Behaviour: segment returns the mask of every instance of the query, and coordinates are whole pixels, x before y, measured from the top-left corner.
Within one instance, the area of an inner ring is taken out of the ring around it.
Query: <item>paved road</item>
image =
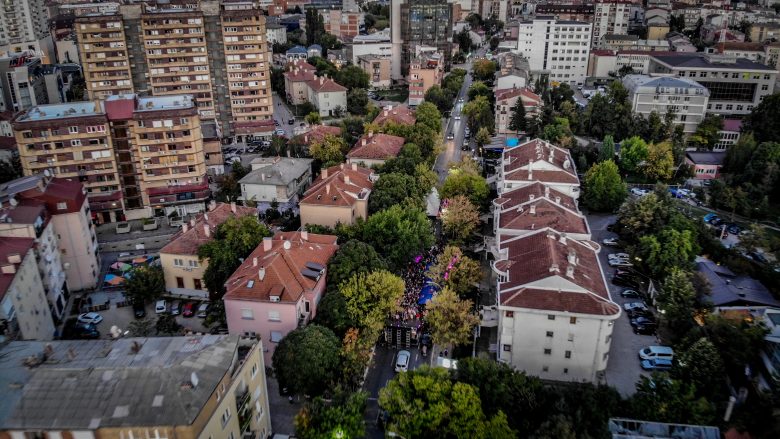
[[[291,125],[288,123],[289,119],[294,118],[294,116],[290,109],[278,95],[274,93],[273,95],[274,109],[274,119],[281,125],[276,128],[284,130],[287,138],[292,138],[293,134],[293,128],[299,124],[302,120],[302,116],[300,120],[296,119],[295,124]]]

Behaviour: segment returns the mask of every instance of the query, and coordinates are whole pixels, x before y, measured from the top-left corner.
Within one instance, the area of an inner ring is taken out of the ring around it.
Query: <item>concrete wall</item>
[[[313,93],[311,89],[309,89],[309,100],[318,110],[321,117],[328,117],[334,115],[334,110],[337,107],[341,107],[342,111],[346,114],[347,106],[346,91]]]
[[[89,218],[84,212],[87,200],[78,212],[58,215],[54,215],[52,220],[58,238],[62,261],[69,290],[74,291],[95,288],[97,284],[97,279],[100,273],[100,261],[97,251],[97,241],[94,229]]]
[[[356,213],[351,207],[345,206],[327,206],[312,204],[302,204],[299,205],[302,225],[315,224],[334,228],[337,223],[346,224],[352,224],[356,217]]]
[[[161,266],[164,272],[166,290],[178,296],[208,297],[208,293],[205,286],[202,281],[204,273],[208,265],[208,261],[201,262],[196,255],[185,255],[162,253],[160,255]],[[201,288],[196,288],[195,283],[196,278],[201,281]],[[176,278],[181,278],[183,281],[183,288],[180,288]],[[183,266],[178,266],[174,264],[177,259],[183,263]]]
[[[7,291],[6,297],[10,297],[15,313],[15,318],[18,324],[22,340],[53,340],[55,329],[42,282],[35,259],[34,253],[31,248],[22,258],[22,262],[16,269],[16,274]]]

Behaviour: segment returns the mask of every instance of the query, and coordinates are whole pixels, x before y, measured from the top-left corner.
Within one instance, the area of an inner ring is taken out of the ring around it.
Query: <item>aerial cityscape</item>
[[[780,436],[780,0],[3,0],[0,8],[0,439],[758,439]]]

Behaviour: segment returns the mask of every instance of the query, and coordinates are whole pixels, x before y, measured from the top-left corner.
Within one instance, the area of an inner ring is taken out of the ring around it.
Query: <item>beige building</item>
[[[369,75],[369,84],[371,88],[380,89],[388,88],[392,85],[391,74],[391,59],[385,56],[369,55],[360,55],[358,58],[358,66]]]
[[[212,202],[208,211],[187,223],[183,224],[181,229],[160,251],[160,259],[165,279],[166,289],[169,294],[180,297],[187,297],[208,298],[208,292],[203,281],[203,276],[208,264],[208,260],[202,260],[197,256],[198,248],[213,239],[218,226],[231,217],[256,216],[257,210],[253,208],[238,206],[234,203],[228,204],[222,203],[216,204]]]
[[[316,69],[308,63],[297,60],[288,64],[288,70],[284,73],[285,85],[285,91],[287,95],[287,100],[290,104],[299,105],[309,101],[308,93],[307,82],[315,79],[315,75]]]
[[[495,96],[495,125],[497,134],[505,134],[514,133],[516,132],[507,128],[513,116],[513,109],[519,99],[522,101],[526,116],[526,118],[531,118],[538,114],[541,109],[543,102],[541,98],[529,89],[525,88],[511,88],[513,89],[496,90],[494,94]]]
[[[348,164],[356,164],[360,166],[369,167],[378,166],[384,164],[387,160],[397,157],[406,140],[402,137],[380,133],[376,134],[370,130],[368,133],[362,135],[355,145],[346,156]]]
[[[313,160],[306,158],[259,157],[251,161],[251,171],[239,181],[243,200],[256,203],[259,210],[264,211],[271,207],[272,202],[278,203],[278,208],[280,212],[290,209],[297,209],[298,199],[310,185],[312,180],[311,167]]]
[[[133,93],[133,87],[123,22],[119,15],[91,15],[77,18],[74,25],[74,30],[77,36],[82,68],[89,100],[102,99],[108,96],[116,94]]]
[[[424,100],[425,93],[434,85],[440,85],[444,75],[444,57],[439,52],[423,52],[423,49],[418,47],[419,55],[411,60],[408,70],[409,94],[409,106],[415,106],[421,104]]]
[[[368,202],[374,183],[379,176],[370,169],[362,167],[354,164],[342,164],[323,169],[321,173],[304,195],[299,204],[302,225],[314,224],[329,227],[334,227],[338,224],[351,225],[359,218],[368,219]]]
[[[330,117],[345,113],[347,110],[347,88],[342,86],[329,78],[316,76],[311,80],[306,82],[308,101],[316,107],[321,117]]]
[[[11,342],[0,351],[5,363],[0,372],[0,382],[4,385],[9,402],[0,409],[0,437],[32,437],[102,439],[156,438],[165,439],[267,438],[271,433],[271,428],[262,341],[255,339],[213,335],[203,336],[141,338],[122,338],[114,340],[35,342]],[[54,397],[58,404],[46,405]]]
[[[55,329],[41,278],[39,274],[33,247],[35,243],[32,238],[10,237],[1,237],[0,242],[0,317],[4,322],[4,334],[11,337],[15,336],[27,340],[50,340],[54,337]]]

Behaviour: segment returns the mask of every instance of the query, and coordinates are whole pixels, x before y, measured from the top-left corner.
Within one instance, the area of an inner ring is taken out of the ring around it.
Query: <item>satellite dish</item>
[[[47,169],[46,168],[43,172],[44,176],[47,177],[51,177],[51,172]]]
[[[9,200],[10,205],[12,206],[16,206],[18,205],[18,201],[14,198],[12,196]]]
[[[197,387],[198,385],[199,380],[197,375],[196,372],[192,372],[190,381],[193,386],[193,387]]]
[[[286,240],[285,242],[284,240],[283,247],[286,251],[287,250],[291,249],[291,242],[289,240]]]

